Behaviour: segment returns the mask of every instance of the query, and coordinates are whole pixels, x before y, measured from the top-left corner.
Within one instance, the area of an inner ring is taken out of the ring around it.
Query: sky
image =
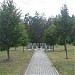
[[[16,7],[21,9],[19,10],[22,10],[22,16],[23,18],[25,14],[28,13],[32,16],[34,16],[35,12],[37,11],[39,14],[44,13],[45,13],[45,16],[48,17],[55,16],[59,14],[60,14],[61,6],[62,8],[63,4],[67,4],[68,9],[70,17],[71,15],[75,15],[75,0],[12,0],[16,3]],[[3,2],[3,0],[0,0],[0,2]]]

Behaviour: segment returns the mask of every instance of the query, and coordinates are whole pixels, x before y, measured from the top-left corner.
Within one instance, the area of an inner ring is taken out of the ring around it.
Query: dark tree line
[[[40,14],[36,12],[35,15],[34,17],[33,15],[33,17],[28,14],[25,15],[24,21],[29,35],[32,43],[39,43],[44,42],[44,37],[43,39],[44,36],[44,32],[46,28],[47,30],[48,25],[50,25],[49,22],[47,26],[47,24],[46,17],[45,19],[44,14],[40,15]]]

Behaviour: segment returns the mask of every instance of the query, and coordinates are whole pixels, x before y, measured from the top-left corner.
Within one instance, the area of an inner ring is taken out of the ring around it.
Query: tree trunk
[[[67,50],[66,40],[65,39],[64,49],[65,47],[66,55],[66,59],[68,59]]]
[[[32,45],[32,50],[34,50],[33,46],[33,42]]]
[[[8,47],[7,52],[8,60],[10,60],[9,49]]]
[[[24,45],[23,47],[23,53],[24,51]]]
[[[53,52],[54,50],[54,44],[53,46]]]
[[[38,47],[39,49],[40,47],[40,42]]]
[[[47,49],[47,45],[45,45],[45,52]]]

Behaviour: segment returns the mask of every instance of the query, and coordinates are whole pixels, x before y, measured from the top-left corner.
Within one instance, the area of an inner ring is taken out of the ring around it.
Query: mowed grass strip
[[[7,52],[6,51],[0,52],[0,75],[23,75],[25,72],[29,63],[34,52],[32,51],[25,50],[25,52],[22,51],[22,47],[18,47],[16,51],[15,48],[12,48],[10,51],[10,60],[9,61],[5,60],[7,59]]]
[[[46,53],[48,56],[52,61],[54,65],[58,71],[60,75],[75,75],[75,47],[71,45],[67,45],[68,49],[68,59],[65,59],[65,54],[66,54],[64,50],[64,47],[62,46],[56,45],[55,47],[55,51],[54,52],[52,51],[47,51]]]

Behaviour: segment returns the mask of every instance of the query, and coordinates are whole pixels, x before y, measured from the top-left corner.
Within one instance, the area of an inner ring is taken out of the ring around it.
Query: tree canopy
[[[46,27],[46,20],[43,14],[41,15],[36,12],[35,15],[34,17],[33,15],[33,17],[28,14],[25,15],[24,21],[29,35],[31,39],[31,42],[34,43],[36,42],[37,43],[45,41],[43,39],[44,31]]]
[[[52,24],[45,32],[45,36],[44,34],[45,38],[46,45],[47,44],[53,46],[53,50],[54,50],[54,46],[57,42],[57,35],[56,26]]]
[[[12,45],[12,44],[16,43],[20,36],[19,31],[18,33],[19,29],[18,31],[19,27],[18,29],[19,26],[18,26],[21,20],[20,19],[21,14],[19,10],[15,8],[17,7],[15,6],[13,0],[6,0],[8,1],[3,1],[2,5],[1,3],[0,12],[0,49],[1,51],[6,50],[7,50],[8,58],[9,59],[10,59],[9,54],[9,50]]]

